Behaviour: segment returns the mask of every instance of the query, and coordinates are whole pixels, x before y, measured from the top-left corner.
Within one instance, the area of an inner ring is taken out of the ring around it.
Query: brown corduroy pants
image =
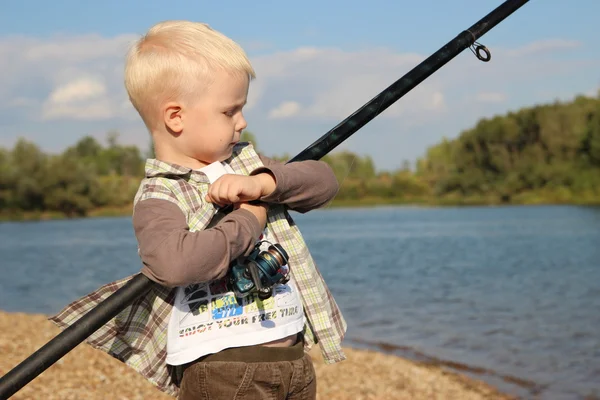
[[[276,347],[253,346],[228,349],[202,358],[186,366],[182,377],[178,400],[218,400],[222,399],[233,400],[267,399],[312,400],[316,398],[316,379],[314,367],[310,356],[304,352],[302,339],[295,346],[284,348]]]

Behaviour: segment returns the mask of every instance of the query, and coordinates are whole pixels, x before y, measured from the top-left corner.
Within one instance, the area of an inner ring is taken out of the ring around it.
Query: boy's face
[[[241,74],[233,75],[223,71],[218,71],[215,75],[210,86],[195,99],[179,104],[179,112],[172,112],[178,108],[166,109],[165,121],[175,137],[176,146],[177,150],[182,157],[180,164],[193,168],[199,168],[217,161],[223,161],[231,156],[234,145],[239,141],[242,130],[246,128],[247,124],[242,112],[242,107],[246,104],[249,87],[249,78]]]

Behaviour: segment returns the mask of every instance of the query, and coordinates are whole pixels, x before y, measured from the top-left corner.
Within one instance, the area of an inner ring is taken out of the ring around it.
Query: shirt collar
[[[147,159],[145,165],[145,175],[147,178],[162,177],[177,176],[200,183],[209,183],[209,179],[205,173],[186,167],[177,164],[166,162],[154,158],[150,159]]]

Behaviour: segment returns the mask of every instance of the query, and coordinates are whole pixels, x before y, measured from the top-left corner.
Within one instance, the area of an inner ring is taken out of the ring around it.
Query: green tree
[[[44,209],[61,212],[68,216],[84,216],[92,209],[93,205],[91,195],[98,184],[94,172],[88,169],[78,158],[66,155],[52,157],[47,164],[53,173],[49,174],[42,184],[42,188],[44,193]]]
[[[249,142],[252,144],[256,151],[258,151],[258,145],[256,137],[251,131],[245,130],[241,133],[240,140],[242,142]]]
[[[16,143],[10,155],[10,164],[13,166],[9,172],[8,180],[13,192],[12,198],[14,205],[20,209],[30,211],[44,209],[44,193],[41,184],[51,172],[47,167],[47,161],[48,157],[41,151],[37,145],[33,143],[21,138]]]

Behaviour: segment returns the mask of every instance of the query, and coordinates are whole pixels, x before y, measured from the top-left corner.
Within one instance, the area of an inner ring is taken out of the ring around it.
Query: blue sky
[[[20,137],[27,137],[48,151],[60,151],[88,133],[103,140],[108,129],[119,130],[122,142],[147,148],[148,134],[128,103],[122,85],[122,61],[128,44],[153,24],[164,19],[187,19],[206,22],[245,46],[259,77],[252,85],[246,117],[264,153],[294,155],[454,37],[501,3],[497,1],[456,0],[386,1],[313,1],[293,2],[273,1],[247,2],[180,1],[169,4],[163,1],[119,2],[112,0],[89,2],[58,0],[53,2],[24,0],[4,3],[0,17],[0,146],[10,147]],[[443,137],[456,137],[461,130],[471,128],[479,119],[534,104],[570,99],[577,94],[595,95],[600,85],[600,29],[595,24],[600,11],[600,1],[579,0],[569,8],[564,0],[532,0],[478,40],[492,50],[492,62],[482,63],[466,50],[340,146],[363,155],[371,155],[379,169],[396,169],[406,160],[413,161]]]

